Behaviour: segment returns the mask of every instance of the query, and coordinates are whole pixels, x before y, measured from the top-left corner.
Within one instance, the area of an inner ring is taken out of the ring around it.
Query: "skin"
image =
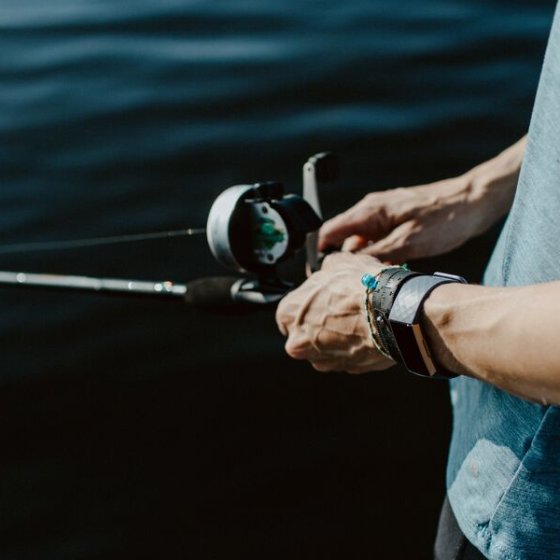
[[[277,309],[277,322],[282,333],[287,337],[286,350],[292,358],[309,360],[315,369],[322,371],[345,371],[351,373],[364,373],[369,371],[386,369],[395,363],[377,352],[371,340],[364,314],[365,291],[360,281],[365,269],[375,273],[384,266],[381,262],[367,255],[358,255],[347,253],[336,253],[325,258],[321,270],[311,275],[308,280],[295,291],[284,298]]]
[[[321,269],[281,301],[276,316],[279,329],[287,338],[285,349],[292,358],[308,360],[318,371],[341,371],[361,373],[389,368],[394,363],[379,354],[371,341],[364,311],[365,291],[359,280],[366,271],[374,275],[388,263],[401,263],[409,260],[441,254],[460,246],[472,237],[483,233],[509,210],[514,195],[526,141],[522,139],[494,158],[457,177],[430,184],[371,193],[345,212],[325,223],[319,233],[319,250],[337,248],[343,251],[326,257]],[[549,404],[560,404],[560,346],[557,334],[560,328],[560,281],[517,288],[497,288],[455,284],[437,287],[425,302],[422,324],[433,358],[446,369],[482,380],[528,400]]]

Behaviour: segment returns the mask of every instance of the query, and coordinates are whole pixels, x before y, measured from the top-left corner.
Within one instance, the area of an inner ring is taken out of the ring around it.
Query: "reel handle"
[[[303,198],[311,207],[320,218],[322,218],[321,209],[319,199],[319,184],[325,184],[336,181],[339,171],[338,159],[332,152],[323,152],[314,155],[307,160],[303,167]],[[306,273],[308,275],[320,269],[322,257],[318,252],[317,248],[318,238],[318,230],[308,234],[306,240]]]

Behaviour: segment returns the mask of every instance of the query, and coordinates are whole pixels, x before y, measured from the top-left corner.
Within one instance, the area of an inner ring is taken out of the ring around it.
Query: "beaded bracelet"
[[[406,263],[401,265],[394,265],[387,267],[382,268],[376,275],[372,275],[368,273],[364,274],[361,279],[361,282],[367,290],[372,291],[377,290],[378,282],[380,275],[388,270],[395,269],[400,269],[408,271],[410,269]]]

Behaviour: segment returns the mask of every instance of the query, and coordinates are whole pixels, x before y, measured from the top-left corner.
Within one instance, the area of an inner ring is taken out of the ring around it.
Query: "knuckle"
[[[366,194],[361,201],[369,206],[375,206],[376,204],[380,202],[380,197],[381,199],[382,193],[380,192],[372,192],[367,194]]]
[[[291,358],[299,360],[306,359],[307,355],[307,345],[300,340],[295,337],[291,335],[287,340],[285,344],[285,351]]]

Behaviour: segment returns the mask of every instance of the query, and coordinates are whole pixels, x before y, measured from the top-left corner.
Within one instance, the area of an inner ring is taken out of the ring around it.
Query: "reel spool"
[[[296,194],[285,195],[283,186],[279,183],[266,182],[253,185],[240,185],[231,187],[218,196],[211,208],[207,223],[207,237],[210,250],[219,263],[240,273],[254,273],[268,277],[274,274],[276,265],[283,260],[287,259],[304,246],[307,234],[317,230],[322,223],[321,219],[304,199]]]

